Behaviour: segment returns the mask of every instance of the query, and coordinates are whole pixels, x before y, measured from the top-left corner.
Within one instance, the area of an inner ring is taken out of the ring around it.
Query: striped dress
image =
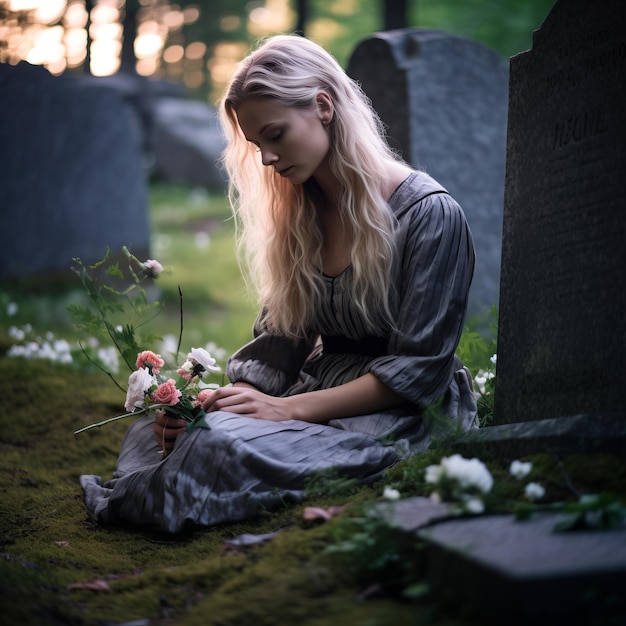
[[[335,386],[371,372],[407,402],[402,406],[372,414],[332,420],[326,424],[313,424],[294,420],[282,422],[259,420],[221,411],[207,414],[208,429],[198,428],[178,437],[174,450],[163,459],[152,432],[153,418],[143,417],[131,425],[123,441],[114,477],[103,483],[99,476],[81,475],[85,503],[91,518],[101,523],[127,523],[155,527],[174,533],[188,525],[207,526],[240,520],[301,498],[306,480],[321,470],[332,468],[363,483],[379,479],[383,471],[407,455],[425,450],[431,440],[423,419],[424,409],[440,400],[442,411],[464,431],[474,426],[476,405],[468,374],[454,354],[463,326],[474,263],[472,238],[462,210],[440,185],[423,172],[413,172],[396,190],[388,202],[396,218],[396,260],[392,268],[394,329],[379,337],[368,336],[349,295],[352,267],[334,277],[325,276],[326,296],[309,338],[296,342],[262,332],[260,324],[255,324],[254,339],[230,358],[226,372],[231,382],[244,381],[271,395],[291,395]]]

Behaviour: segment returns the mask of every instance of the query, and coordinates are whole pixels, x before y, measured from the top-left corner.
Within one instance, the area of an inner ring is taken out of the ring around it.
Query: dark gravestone
[[[469,315],[483,317],[498,300],[500,272],[502,213],[505,167],[508,68],[505,61],[488,48],[466,39],[435,31],[407,29],[377,33],[359,44],[352,55],[347,70],[350,76],[359,82],[388,129],[389,143],[413,166],[425,170],[439,181],[463,207],[471,227],[477,251],[476,271],[470,295]]]
[[[21,63],[16,66],[0,65],[0,203],[4,235],[0,253],[0,279],[39,275],[53,275],[69,269],[72,257],[79,256],[88,263],[100,259],[108,246],[115,250],[126,244],[138,255],[147,255],[149,247],[149,231],[146,175],[142,163],[140,127],[132,108],[110,89],[80,85],[71,79],[55,78],[41,68]]]
[[[626,349],[626,200],[624,189],[626,154],[626,4],[619,0],[591,3],[586,0],[558,1],[534,37],[532,49],[511,59],[507,164],[500,299],[495,425],[576,415],[626,414],[624,356]]]

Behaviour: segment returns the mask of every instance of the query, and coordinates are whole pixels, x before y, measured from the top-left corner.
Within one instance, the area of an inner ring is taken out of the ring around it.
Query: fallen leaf
[[[325,509],[320,507],[305,507],[303,514],[303,518],[306,520],[315,520],[320,519],[326,521],[339,514],[345,509],[345,506],[332,506]]]
[[[58,546],[62,548],[66,548],[70,547],[70,545],[68,541],[55,541],[54,543]]]

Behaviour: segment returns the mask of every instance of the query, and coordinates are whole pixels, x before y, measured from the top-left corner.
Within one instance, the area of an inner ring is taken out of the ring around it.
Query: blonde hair
[[[317,44],[299,36],[282,35],[270,38],[242,61],[231,79],[219,106],[222,125],[227,139],[223,160],[229,179],[229,196],[237,222],[239,250],[245,253],[247,276],[254,279],[264,314],[264,324],[268,331],[289,336],[303,336],[312,323],[324,290],[321,250],[323,242],[317,212],[323,198],[313,179],[297,186],[283,178],[272,168],[263,165],[254,145],[247,141],[238,124],[237,109],[246,98],[270,98],[280,105],[308,109],[314,106],[317,93],[326,92],[333,101],[334,115],[331,125],[330,166],[342,189],[339,205],[342,221],[352,234],[351,262],[354,278],[351,288],[351,296],[370,333],[389,325],[391,318],[389,302],[390,275],[394,254],[393,236],[394,218],[383,194],[385,162],[399,160],[387,145],[382,124],[360,87],[349,78],[334,58]]]

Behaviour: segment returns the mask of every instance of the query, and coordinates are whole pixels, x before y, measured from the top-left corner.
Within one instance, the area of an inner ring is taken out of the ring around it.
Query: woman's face
[[[263,165],[274,167],[277,173],[295,184],[301,184],[318,173],[321,167],[326,167],[330,144],[328,125],[332,118],[333,111],[332,102],[329,96],[323,92],[318,95],[314,108],[306,109],[284,106],[269,98],[251,98],[243,102],[237,110],[239,124],[247,140],[258,146]]]

